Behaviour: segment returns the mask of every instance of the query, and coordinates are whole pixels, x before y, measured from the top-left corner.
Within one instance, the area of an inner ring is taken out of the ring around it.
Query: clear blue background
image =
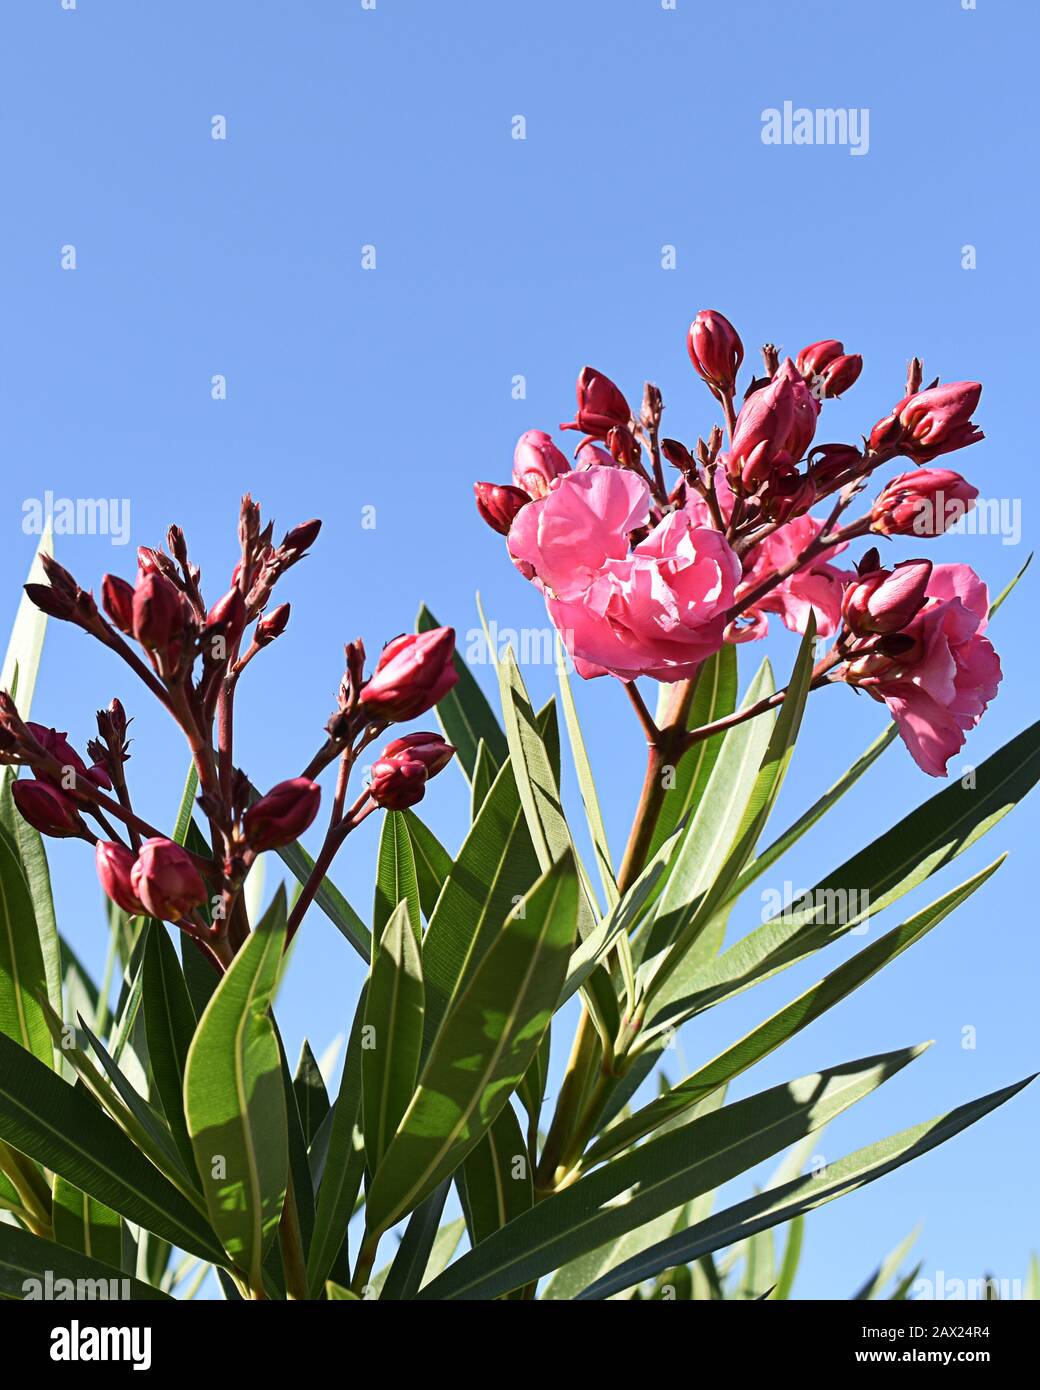
[[[0,543],[0,619],[11,619],[36,540],[22,531],[22,501],[43,495],[130,498],[133,544],[158,542],[173,519],[184,525],[213,597],[227,585],[239,494],[249,488],[282,528],[315,514],[326,520],[315,554],[283,584],[294,610],[288,634],[251,672],[239,699],[240,760],[261,786],[298,772],[319,742],[340,674],[341,643],[362,633],[371,649],[411,625],[420,598],[464,634],[475,625],[474,589],[503,627],[541,626],[545,614],[472,510],[471,481],[507,478],[516,435],[570,417],[576,371],[589,360],[637,397],[646,376],[664,389],[669,433],[693,439],[714,417],[685,357],[684,332],[697,308],[718,306],[737,323],[750,352],[769,338],[789,349],[837,335],[867,364],[855,391],[827,409],[819,438],[856,438],[900,396],[906,357],[922,354],[927,377],[982,379],[985,441],[959,460],[986,495],[1022,499],[1025,542],[948,537],[934,553],[969,561],[998,589],[1025,559],[1034,516],[1035,111],[1036,7],[955,0],[772,3],[635,0],[531,0],[521,3],[320,0],[140,5],[129,0],[7,0],[0,25],[3,177]],[[934,1037],[931,1052],[823,1136],[820,1153],[835,1156],[1028,1073],[1036,1064],[1035,802],[1030,802],[943,878],[947,887],[1007,848],[1012,855],[997,879],[929,939],[738,1084],[738,1094],[849,1058]],[[1028,1093],[943,1150],[810,1218],[801,1295],[844,1298],[918,1219],[929,1272],[1020,1278],[1037,1237],[1035,1187],[1036,1096]],[[166,825],[180,796],[184,751],[132,678],[78,632],[51,625],[34,713],[86,743],[96,708],[118,692],[136,719],[131,781],[145,814]],[[774,877],[804,885],[937,789],[897,746]],[[359,964],[329,922],[309,918],[280,1008],[293,1047],[306,1031],[319,1049],[350,1024]],[[882,727],[879,707],[840,690],[815,699],[777,821],[796,815]],[[600,680],[578,692],[612,836],[619,851],[642,774],[639,733],[617,685]],[[994,633],[1006,683],[965,754],[980,761],[1034,716],[1035,583],[1030,576],[1001,614]],[[788,99],[798,105],[870,108],[870,151],[763,146],[760,112]],[[819,974],[819,962],[783,975],[688,1028],[670,1071],[711,1055]],[[98,890],[86,851],[62,844],[52,853],[61,920],[74,945],[100,970],[104,946]],[[100,537],[63,537],[58,555],[89,586],[110,568],[132,577],[133,555]],[[463,779],[450,770],[432,788],[424,812],[449,846],[458,844],[468,808]],[[355,904],[368,904],[374,839],[367,831],[346,847],[336,875]],[[794,657],[793,641],[780,631],[767,644],[782,672]],[[535,695],[551,693],[551,671],[531,670]],[[209,398],[213,374],[227,375],[228,400]],[[227,141],[210,139],[212,115],[227,117]],[[360,269],[364,243],[377,247],[378,270]],[[72,243],[79,267],[61,270],[59,247]],[[677,270],[660,269],[662,245],[677,247]],[[977,246],[978,269],[961,269],[963,244]],[[753,896],[736,926],[748,930],[759,914]],[[513,374],[527,377],[527,400],[511,398]],[[527,140],[510,138],[514,115],[526,116]],[[834,948],[828,967],[862,941]]]

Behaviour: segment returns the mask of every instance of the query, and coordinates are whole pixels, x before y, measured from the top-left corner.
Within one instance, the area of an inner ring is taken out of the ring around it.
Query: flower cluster
[[[835,339],[822,340],[783,360],[771,343],[762,348],[763,374],[752,377],[738,404],[736,379],[745,354],[738,332],[721,313],[707,309],[696,316],[686,341],[690,359],[724,417],[692,446],[661,435],[662,393],[648,382],[637,414],[611,379],[587,366],[578,376],[576,416],[560,427],[584,435],[571,462],[544,431],[528,430],[516,445],[512,484],[475,484],[478,511],[505,538],[515,568],[543,592],[549,614],[582,676],[686,682],[723,643],[760,640],[774,614],[793,632],[804,633],[811,613],[819,636],[835,640],[816,673],[816,684],[844,680],[887,704],[914,759],[926,772],[941,776],[996,692],[1002,672],[984,632],[989,604],[985,587],[969,567],[916,561],[885,570],[872,549],[854,571],[833,563],[852,541],[868,536],[940,536],[973,506],[978,491],[955,471],[929,466],[935,459],[983,439],[972,418],[982,391],[978,382],[923,385],[920,360],[910,362],[903,397],[857,444],[816,441],[824,403],[849,391],[862,372],[863,360]],[[864,515],[846,522],[845,513],[878,470],[900,457],[916,465],[889,480]],[[826,500],[828,511],[813,516],[812,509]]]
[[[108,897],[126,912],[174,921],[192,937],[220,969],[228,963],[250,930],[241,891],[258,854],[292,844],[315,821],[322,796],[317,777],[335,763],[338,771],[328,830],[311,875],[293,909],[288,933],[295,931],[343,839],[373,810],[410,807],[424,796],[426,782],[449,762],[455,750],[434,732],[393,738],[376,761],[370,782],[348,806],[346,795],[351,772],[361,754],[390,726],[426,714],[457,681],[452,628],[397,637],[385,646],[369,679],[362,640],[349,643],[335,711],[326,726],[324,741],[304,770],[259,796],[234,757],[234,710],[238,683],[247,666],[287,630],[290,605],[271,606],[272,593],[283,574],[305,556],[321,529],[318,521],[303,523],[274,544],[271,525],[261,526],[260,509],[247,494],[242,503],[238,527],[239,555],[226,594],[208,607],[182,531],[174,525],[167,534],[168,550],[140,548],[135,583],[107,574],[101,585],[101,605],[50,557],[43,560],[48,583],[26,585],[28,595],[43,612],[78,626],[123,659],[166,709],[186,736],[199,782],[198,806],[210,833],[196,843],[170,840],[136,813],[126,779],[129,720],[118,698],[97,714],[98,737],[87,744],[89,767],[61,732],[21,719],[11,695],[0,691],[0,761],[26,767],[33,775],[13,783],[14,803],[23,818],[44,835],[82,839],[94,845],[98,877]]]

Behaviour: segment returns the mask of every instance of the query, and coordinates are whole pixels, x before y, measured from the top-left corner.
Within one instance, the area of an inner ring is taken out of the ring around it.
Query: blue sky
[[[362,633],[371,649],[411,625],[421,598],[463,635],[476,624],[474,590],[503,627],[541,626],[541,605],[471,508],[474,478],[507,479],[516,435],[570,417],[577,369],[591,361],[635,397],[648,376],[664,390],[669,433],[694,439],[715,417],[685,358],[684,330],[699,307],[718,307],[736,322],[750,353],[769,338],[789,350],[834,335],[866,359],[861,382],[828,412],[819,438],[855,440],[900,396],[906,357],[921,354],[927,377],[982,379],[985,441],[958,460],[985,495],[1021,505],[1022,537],[949,536],[928,553],[969,562],[998,590],[1026,558],[1034,528],[1032,322],[1035,243],[1034,128],[1019,93],[1031,90],[1038,23],[1032,7],[940,0],[847,4],[612,0],[422,3],[418,0],[297,0],[139,6],[129,0],[9,0],[0,23],[0,135],[8,209],[0,230],[5,330],[0,341],[0,620],[11,619],[36,540],[21,526],[27,498],[128,497],[131,546],[93,535],[60,538],[59,557],[87,585],[109,569],[132,577],[132,548],[182,523],[215,597],[232,566],[238,496],[249,488],[282,528],[316,514],[326,526],[312,557],[284,583],[293,621],[239,696],[240,759],[261,786],[298,772],[316,747],[339,680],[342,642]],[[824,1136],[820,1152],[833,1157],[1026,1074],[1036,1065],[1035,803],[1028,803],[958,864],[962,876],[1009,849],[999,876],[921,945],[742,1081],[739,1094],[854,1057],[934,1037],[931,1052]],[[875,1262],[921,1219],[921,1254],[950,1277],[1020,1277],[1038,1237],[1031,1177],[1038,1100],[1029,1092],[945,1149],[810,1218],[801,1295],[846,1298]],[[131,778],[146,815],[164,824],[173,817],[185,764],[174,734],[105,654],[76,632],[51,627],[35,712],[85,743],[96,708],[118,693],[137,722]],[[936,790],[897,745],[776,875],[803,886]],[[360,976],[348,947],[321,917],[309,918],[279,1013],[293,1046],[306,1031],[319,1049],[348,1025]],[[776,818],[779,827],[806,806],[882,728],[879,707],[840,690],[816,697]],[[620,689],[602,680],[577,692],[613,841],[620,851],[642,773],[639,734]],[[1031,575],[994,625],[1006,681],[964,756],[977,762],[1035,717]],[[762,144],[762,110],[793,105],[869,109],[869,151]],[[685,1061],[708,1057],[820,974],[819,963],[789,972],[709,1015],[683,1036]],[[103,945],[97,887],[86,851],[63,844],[52,855],[61,919],[76,947],[100,969]],[[425,817],[452,848],[463,832],[468,798],[453,770],[430,790]],[[371,827],[349,843],[335,875],[357,905],[371,900]],[[766,644],[780,672],[794,659],[794,642],[779,632]],[[535,695],[551,693],[551,671],[528,672]],[[215,374],[227,378],[227,400],[210,398]],[[362,246],[376,247],[376,270],[361,269]],[[227,139],[211,139],[213,116],[226,118]],[[676,269],[661,269],[662,246],[675,247]],[[526,118],[526,140],[510,138],[514,116]],[[962,269],[964,246],[976,247],[976,269]]]

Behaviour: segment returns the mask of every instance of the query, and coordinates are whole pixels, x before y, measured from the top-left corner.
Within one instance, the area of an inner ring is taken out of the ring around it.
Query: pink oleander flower
[[[931,776],[946,776],[948,761],[965,745],[965,733],[976,725],[998,689],[1002,675],[999,658],[984,634],[988,618],[989,599],[986,585],[970,567],[962,564],[934,565],[927,587],[927,603],[897,637],[898,648],[889,656],[884,647],[894,639],[881,638],[881,649],[851,657],[842,677],[886,704],[897,724],[900,736],[917,764]]]
[[[915,535],[925,537],[937,537],[958,522],[974,507],[979,491],[959,474],[951,470],[933,468],[916,470],[898,475],[889,482],[874,502],[871,513],[871,530],[886,535]]]
[[[842,616],[848,629],[858,636],[889,634],[902,630],[910,623],[926,602],[928,584],[933,564],[927,560],[910,560],[898,564],[891,570],[879,568],[863,574],[845,589],[842,604]]]
[[[516,487],[526,493],[528,497],[536,499],[546,495],[554,479],[571,471],[570,463],[545,431],[532,429],[524,432],[520,437],[514,450],[513,481]]]
[[[547,497],[524,508],[513,522],[507,545],[520,570],[544,591],[549,614],[583,679],[610,673],[625,681],[646,675],[668,683],[692,677],[702,661],[722,645],[727,610],[733,603],[741,565],[721,533],[695,522],[686,509],[668,514],[631,550],[629,533],[646,527],[650,519],[648,488],[638,477],[619,468],[593,467],[561,477]]]

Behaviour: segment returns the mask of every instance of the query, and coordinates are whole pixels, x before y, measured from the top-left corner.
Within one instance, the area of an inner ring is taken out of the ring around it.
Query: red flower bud
[[[863,361],[861,355],[842,355],[829,362],[820,375],[820,384],[822,388],[822,395],[826,398],[839,397],[855,383],[862,371]]]
[[[819,340],[802,349],[796,360],[797,369],[804,377],[810,379],[822,373],[826,367],[844,354],[844,345],[838,340]]]
[[[415,718],[433,707],[456,683],[458,676],[453,663],[455,636],[454,629],[443,627],[417,634],[405,634],[388,643],[381,653],[374,675],[361,691],[359,699],[369,719],[403,721]]]
[[[939,386],[917,393],[907,399],[899,412],[899,419],[906,433],[907,453],[919,463],[925,463],[940,455],[976,443],[985,436],[970,418],[980,399],[982,388],[978,382],[957,382]]]
[[[230,652],[237,644],[243,631],[247,615],[245,600],[237,587],[233,587],[211,608],[207,616],[206,629],[211,629],[219,625],[221,634],[225,639],[226,650]]]
[[[155,837],[143,842],[131,872],[131,889],[151,916],[175,922],[206,901],[206,888],[189,854],[183,847],[165,838]]]
[[[862,452],[853,445],[835,443],[823,445],[813,449],[809,459],[809,470],[817,489],[818,494],[822,495],[829,491],[851,471],[858,470],[864,461]]]
[[[507,485],[498,485],[488,482],[476,482],[474,488],[477,508],[480,515],[491,528],[502,535],[508,534],[512,522],[521,509],[531,500],[529,493],[520,488]]]
[[[787,358],[771,382],[749,395],[738,415],[728,457],[728,470],[732,476],[742,475],[745,485],[752,486],[766,479],[775,471],[787,471],[802,455],[812,441],[819,407],[794,364]]]
[[[254,638],[258,646],[262,647],[267,645],[281,635],[285,631],[290,615],[290,605],[286,603],[277,607],[269,613],[261,617],[256,626]]]
[[[553,442],[549,434],[540,430],[527,430],[520,437],[514,450],[513,481],[517,487],[525,492],[529,498],[539,499],[546,496],[554,479],[571,471],[569,461]]]
[[[111,789],[111,780],[104,768],[97,766],[88,769],[80,756],[70,744],[65,733],[30,721],[26,727],[38,743],[57,760],[65,774],[71,769],[77,779],[81,777],[99,787]],[[34,776],[55,785],[54,779],[42,771],[34,771]]]
[[[134,588],[120,577],[108,574],[102,580],[102,602],[106,613],[116,628],[125,635],[133,635],[133,610]]]
[[[926,591],[932,570],[932,562],[925,560],[911,560],[897,565],[891,570],[878,569],[851,583],[843,594],[842,615],[847,627],[857,636],[895,633],[908,625],[926,602]]]
[[[279,783],[249,807],[243,818],[243,827],[246,839],[251,848],[258,852],[291,844],[310,826],[318,812],[321,793],[318,784],[306,778],[298,777]]]
[[[434,776],[450,762],[456,751],[455,747],[449,744],[435,732],[417,732],[392,740],[383,751],[382,758],[387,760],[405,752],[422,762],[426,768],[428,777]]]
[[[561,424],[560,429],[575,429],[595,438],[605,438],[611,427],[615,425],[627,426],[631,416],[630,408],[622,392],[609,378],[590,367],[584,367],[579,375],[577,383],[577,414],[574,421]]]
[[[148,570],[140,572],[133,598],[133,634],[142,647],[150,651],[167,652],[180,638],[185,628],[186,614],[181,594],[173,583],[155,570]]]
[[[732,325],[719,311],[705,310],[699,312],[689,329],[687,343],[689,355],[694,368],[707,383],[718,391],[730,394],[735,390],[736,377],[744,355],[743,343]]]
[[[291,551],[297,554],[301,554],[312,546],[321,529],[322,522],[316,518],[300,524],[289,531],[283,539],[281,549]]]
[[[373,800],[380,808],[388,810],[403,810],[418,803],[424,796],[428,775],[424,762],[403,752],[390,759],[382,758],[373,765],[369,790]]]
[[[133,854],[124,846],[118,843],[98,840],[95,849],[96,869],[101,886],[109,898],[124,911],[131,915],[143,914],[146,910],[133,889],[131,880],[135,859]]]
[[[74,803],[60,791],[48,782],[37,780],[17,780],[12,785],[12,793],[15,805],[23,819],[42,834],[58,838],[77,836],[82,832],[83,827]]]
[[[804,474],[793,473],[788,475],[776,474],[770,479],[761,499],[763,510],[771,520],[783,523],[802,515],[810,509],[816,500],[816,488],[812,478]]]
[[[961,520],[974,506],[979,491],[955,471],[941,469],[922,469],[901,474],[890,481],[875,500],[871,512],[871,530],[886,535],[915,535],[925,537],[936,537]]]

